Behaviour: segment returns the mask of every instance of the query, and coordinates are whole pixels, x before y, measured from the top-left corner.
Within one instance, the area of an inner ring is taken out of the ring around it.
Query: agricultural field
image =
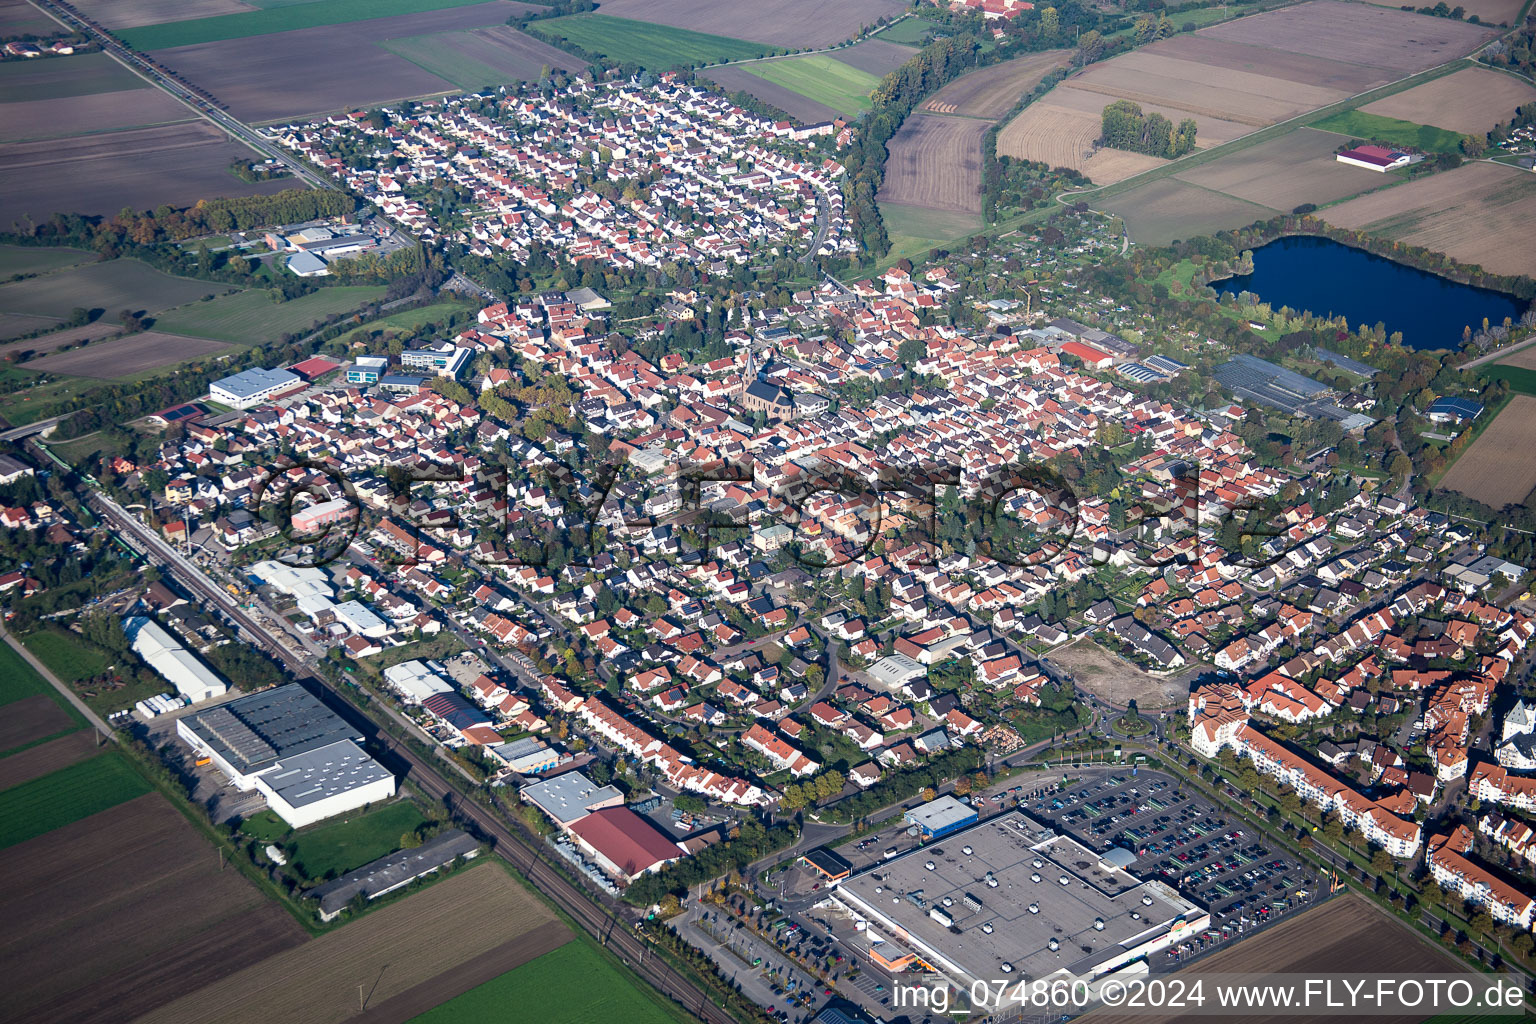
[[[879,32],[874,38],[888,42],[914,46],[921,45],[925,39],[939,27],[937,24],[917,16],[909,16]]]
[[[878,198],[881,204],[891,203],[979,215],[981,211],[981,141],[989,126],[985,120],[916,112],[907,118],[889,144],[883,183]]]
[[[147,331],[120,338],[43,356],[22,364],[27,370],[104,380],[131,378],[152,370],[216,353],[232,347],[222,342],[181,336],[155,331]]]
[[[154,312],[190,302],[212,292],[228,291],[230,286],[167,275],[137,260],[124,258],[82,266],[0,286],[0,311],[66,319],[78,307],[103,309],[107,319],[114,319],[122,308]]]
[[[245,182],[228,173],[228,165],[235,159],[251,160],[253,152],[206,122],[194,120],[169,125],[100,133],[61,140],[0,144],[0,177],[8,183],[0,198],[0,227],[27,217],[39,222],[61,212],[111,216],[126,206],[143,211],[163,204],[190,206],[202,199],[269,193],[292,187],[292,180],[278,179],[262,182]]]
[[[1054,68],[1067,64],[1073,53],[1068,50],[1049,50],[1025,55],[1003,63],[973,71],[947,84],[921,105],[920,110],[995,120],[1009,112],[1024,94],[1030,91]]]
[[[8,357],[15,353],[19,362],[67,346],[93,342],[121,331],[119,325],[99,320],[82,326],[53,331],[33,339],[18,343],[15,347],[0,351],[0,355]],[[44,324],[56,322],[51,320],[43,320]]]
[[[1536,346],[1527,346],[1512,353],[1504,358],[1497,360],[1495,365],[1519,368],[1529,370],[1536,371]]]
[[[619,18],[610,15],[585,13],[535,22],[530,25],[530,33],[545,39],[565,38],[589,52],[620,62],[631,62],[657,70],[762,57],[777,51],[775,47],[739,39]]]
[[[1175,240],[1191,238],[1273,217],[1277,211],[1260,205],[1171,178],[1165,178],[1142,184],[1095,206],[1121,217],[1131,238],[1138,243],[1150,245],[1166,245]]]
[[[378,45],[466,91],[478,91],[487,87],[518,81],[538,79],[544,68],[578,70],[585,65],[577,58],[506,25],[387,40]]]
[[[779,58],[740,65],[741,69],[806,97],[812,101],[852,117],[870,108],[869,94],[881,82],[878,77],[823,54],[798,57]]]
[[[387,804],[342,820],[317,825],[292,836],[292,863],[310,879],[322,879],[331,874],[340,875],[395,851],[405,833],[412,832],[426,820],[415,803],[407,799]]]
[[[1202,959],[1177,975],[1191,982],[1204,975],[1337,972],[1366,974],[1384,970],[1405,974],[1465,973],[1465,963],[1359,896],[1345,893]],[[1177,1014],[1151,1015],[1125,1015],[1099,1009],[1082,1018],[1095,1024],[1169,1024],[1188,1018]],[[1275,1024],[1297,1018],[1283,1014],[1243,1014],[1244,1024]],[[1373,1018],[1391,1024],[1416,1024],[1424,1018],[1424,1013]]]
[[[763,0],[750,4],[731,4],[710,0],[604,0],[600,11],[614,17],[652,23],[794,49],[826,47],[851,38],[865,27],[873,27],[880,17],[895,18],[908,6],[903,0],[840,0],[832,5],[819,0]]]
[[[160,794],[151,794],[137,797],[0,852],[0,867],[9,879],[0,906],[8,925],[0,949],[9,969],[5,1003],[11,1019],[68,1020],[83,1024],[107,1024],[134,1019],[189,986],[196,987],[230,974],[241,963],[299,945],[306,937],[301,927],[234,869],[222,869],[218,854]],[[97,757],[65,771],[96,763]]]
[[[117,751],[110,751],[0,792],[0,849],[11,847],[149,792],[150,786]]]
[[[115,33],[125,44],[140,51],[149,51],[287,32],[336,26],[388,17],[428,14],[449,9],[486,5],[488,0],[327,0],[320,2],[288,4],[188,20],[183,20],[129,29]],[[522,4],[509,4],[522,13],[535,8]],[[504,6],[507,0],[499,0],[494,6]]]
[[[1524,394],[1514,396],[1496,418],[1457,460],[1441,479],[1440,487],[1457,491],[1497,509],[1505,505],[1522,503],[1536,486],[1536,460],[1529,456],[1536,443],[1536,398]]]
[[[886,257],[892,261],[904,257],[916,260],[935,247],[940,247],[973,233],[981,227],[979,215],[886,203],[880,203],[880,214],[893,247]]]
[[[700,69],[699,76],[713,82],[725,93],[745,92],[781,111],[797,122],[808,123],[831,120],[840,115],[837,110],[816,102],[801,94],[746,70],[748,64],[730,64]]]
[[[508,0],[493,0],[426,13],[372,16],[364,20],[285,32],[276,46],[271,39],[258,46],[243,38],[212,40],[154,52],[157,60],[213,93],[237,117],[250,122],[285,120],[308,115],[375,105],[401,99],[458,92],[461,88],[379,45],[390,40],[503,26],[514,15],[534,8]]]
[[[43,740],[56,737],[74,729],[85,720],[76,714],[66,710],[52,695],[39,692],[32,695],[21,696],[6,702],[4,716],[0,720],[0,755],[18,750]],[[0,657],[0,664],[13,660],[18,664],[22,664],[7,647]],[[29,666],[25,671],[38,679]],[[46,686],[39,677],[38,682]]]
[[[499,976],[414,1019],[413,1024],[458,1024],[495,1021],[511,1024],[539,1021],[543,1024],[602,1024],[617,1020],[629,1024],[675,1024],[688,1018],[623,975],[601,951],[584,939],[565,944]]]
[[[1341,141],[1336,135],[1307,128],[1299,128],[1174,175],[1179,180],[1285,213],[1304,203],[1326,204],[1399,181],[1398,174],[1386,175],[1337,162],[1333,153]]]
[[[1516,23],[1520,11],[1525,6],[1526,0],[1467,0],[1456,5],[1463,8],[1467,17],[1477,16],[1483,24],[1510,26]],[[1371,2],[1396,8],[1401,5],[1391,0],[1367,0]]]
[[[880,39],[868,39],[851,46],[841,48],[834,52],[838,61],[881,78],[902,65],[918,52],[916,47],[900,45]]]
[[[28,101],[55,99],[148,88],[146,81],[104,53],[97,52],[29,61],[11,61],[0,63],[0,103],[7,104]]]
[[[84,250],[64,247],[45,247],[0,245],[0,279],[22,274],[38,274],[79,264],[97,258],[95,254]]]
[[[330,1024],[358,1013],[359,985],[364,986],[366,1006],[384,1019],[403,1020],[447,1001],[515,964],[523,963],[570,940],[570,931],[499,864],[489,863],[473,867],[305,943],[259,960],[246,957],[247,966],[203,988],[181,985],[183,996],[139,1018],[140,1024],[201,1024],[212,1019],[227,1024]],[[554,1009],[541,1000],[537,1008],[541,1017]],[[400,1013],[408,1005],[415,1013]]]
[[[1457,153],[1462,137],[1461,133],[1433,126],[1370,113],[1357,109],[1339,112],[1313,122],[1311,127],[1348,137],[1377,140],[1426,152]]]
[[[252,11],[258,6],[238,0],[74,0],[75,8],[111,30],[135,28],[179,21],[200,19]]]
[[[0,792],[64,768],[99,753],[98,742],[104,742],[95,729],[77,729],[62,736],[29,745],[16,752],[0,756]]]
[[[0,342],[6,342],[56,323],[56,319],[9,313],[0,313]]]
[[[1494,30],[1457,21],[1398,10],[1330,0],[1309,0],[1309,2],[1205,28],[1195,35],[1394,71],[1397,78],[1434,67],[1467,54],[1496,35]]]
[[[1464,134],[1483,134],[1512,115],[1515,108],[1536,99],[1536,87],[1513,76],[1482,68],[1467,68],[1444,77],[1437,78],[1408,90],[1375,101],[1360,108],[1360,112],[1422,124],[1429,124]]]
[[[1100,98],[1059,86],[1043,98],[1033,103],[1000,130],[997,141],[997,154],[1080,170],[1098,185],[1108,184],[1168,163],[1162,158],[1099,147],[1097,141],[1101,134],[1100,116],[1094,105],[1102,109]],[[1081,97],[1089,97],[1086,109]]]
[[[1384,237],[1429,248],[1498,274],[1536,274],[1536,247],[1531,246],[1529,226],[1536,218],[1536,176],[1506,165],[1478,162],[1359,197],[1320,212],[1322,218],[1341,228],[1362,229]]]
[[[240,344],[259,344],[274,340],[284,333],[307,333],[315,322],[329,315],[350,311],[382,297],[385,290],[382,286],[339,286],[325,288],[286,302],[276,303],[263,291],[249,291],[225,296],[209,302],[196,302],[168,310],[154,322],[156,329],[170,333]]]
[[[52,32],[58,28],[58,23],[46,16],[25,0],[0,0],[0,37],[13,37]]]

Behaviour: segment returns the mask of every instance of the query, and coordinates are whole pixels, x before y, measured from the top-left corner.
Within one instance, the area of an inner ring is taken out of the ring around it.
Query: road
[[[538,843],[510,830],[487,808],[463,797],[446,782],[436,767],[362,715],[330,682],[314,671],[309,662],[292,654],[287,647],[191,562],[106,496],[95,492],[90,501],[108,523],[136,541],[190,593],[220,610],[311,689],[318,689],[328,705],[366,735],[386,755],[381,760],[405,766],[405,775],[432,798],[440,799],[491,844],[493,851],[517,867],[533,884],[644,979],[709,1024],[733,1024],[734,1018],[661,958],[651,953],[622,908],[605,903],[600,906],[543,858]]]
[[[64,417],[59,416],[37,421],[33,423],[13,428],[0,433],[0,440],[9,441],[20,440],[33,435],[42,433],[54,426]]]
[[[314,188],[330,189],[334,185],[255,131],[182,85],[168,78],[144,57],[122,45],[110,34],[52,0],[35,0],[35,5],[68,28],[82,33],[101,45],[105,53],[144,77],[232,136],[238,138],[258,153],[275,160],[290,170],[295,177]]]

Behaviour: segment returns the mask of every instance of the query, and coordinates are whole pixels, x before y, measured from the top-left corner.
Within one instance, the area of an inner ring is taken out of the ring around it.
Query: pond
[[[1253,251],[1254,272],[1211,283],[1220,294],[1250,291],[1276,309],[1284,306],[1321,315],[1334,314],[1346,317],[1352,330],[1362,324],[1385,323],[1388,334],[1401,330],[1404,344],[1415,349],[1457,348],[1466,326],[1478,331],[1484,318],[1497,325],[1507,316],[1519,319],[1526,307],[1519,299],[1501,292],[1461,284],[1322,237],[1290,235]]]

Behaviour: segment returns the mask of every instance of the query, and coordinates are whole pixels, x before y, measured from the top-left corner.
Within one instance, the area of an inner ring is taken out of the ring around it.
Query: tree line
[[[202,200],[187,209],[162,205],[151,211],[136,211],[126,207],[112,218],[92,217],[74,213],[59,213],[41,224],[19,223],[15,230],[21,237],[60,244],[75,244],[99,248],[104,236],[118,242],[146,245],[317,219],[347,216],[356,210],[355,200],[345,192],[299,188],[263,195]]]
[[[1171,120],[1159,113],[1145,114],[1138,103],[1122,99],[1108,105],[1102,110],[1100,143],[1107,147],[1136,152],[1172,160],[1191,152],[1195,147],[1197,125],[1193,118],[1185,118],[1175,127]]]

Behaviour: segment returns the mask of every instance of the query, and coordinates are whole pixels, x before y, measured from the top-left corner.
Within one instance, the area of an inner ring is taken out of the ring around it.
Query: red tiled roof
[[[599,810],[580,819],[571,826],[573,832],[628,875],[635,876],[662,862],[680,857],[682,852],[672,841],[639,815],[625,807],[612,807]]]

